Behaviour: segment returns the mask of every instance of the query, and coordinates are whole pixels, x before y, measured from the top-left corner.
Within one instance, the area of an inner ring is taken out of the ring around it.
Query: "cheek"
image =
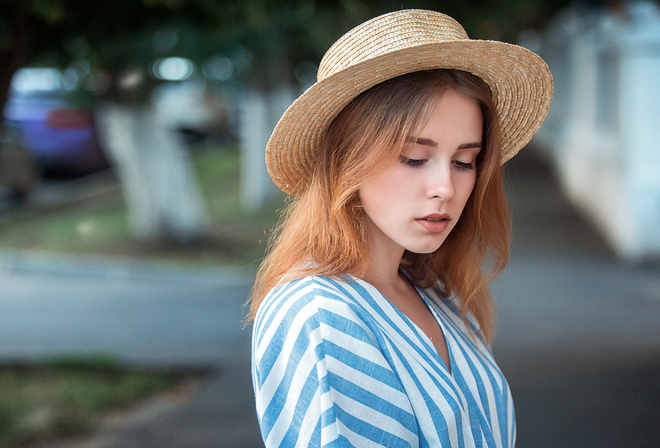
[[[475,184],[476,177],[468,176],[459,176],[454,178],[454,195],[446,205],[451,212],[455,217],[460,218],[472,194]]]
[[[389,170],[384,173],[364,184],[359,191],[362,205],[368,215],[375,213],[380,214],[390,212],[403,202],[409,193],[410,185],[395,173]]]
[[[459,194],[461,198],[465,203],[469,199],[476,185],[476,174],[472,175],[460,180],[458,186],[457,190],[458,196]]]

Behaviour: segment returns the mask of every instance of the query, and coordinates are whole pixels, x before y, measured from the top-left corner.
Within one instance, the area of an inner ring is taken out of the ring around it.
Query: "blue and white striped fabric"
[[[507,383],[487,347],[471,338],[459,314],[455,301],[438,297],[432,290],[419,291],[431,308],[443,331],[449,348],[451,373],[447,369],[427,336],[373,287],[362,280],[346,277],[345,281],[324,277],[309,277],[281,285],[270,292],[259,308],[253,328],[252,370],[257,412],[266,447],[513,447],[515,443],[515,419],[512,399]]]

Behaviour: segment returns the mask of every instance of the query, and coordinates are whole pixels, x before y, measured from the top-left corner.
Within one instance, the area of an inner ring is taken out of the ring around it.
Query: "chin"
[[[405,249],[409,252],[417,254],[430,254],[436,252],[442,245],[442,243],[439,244],[429,245],[412,247]]]

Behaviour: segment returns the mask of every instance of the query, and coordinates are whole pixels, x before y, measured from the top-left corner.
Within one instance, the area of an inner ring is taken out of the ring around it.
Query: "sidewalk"
[[[170,367],[189,367],[210,372],[198,390],[178,397],[169,397],[148,403],[110,423],[100,433],[88,440],[36,445],[40,447],[111,448],[256,447],[262,446],[254,408],[250,372],[250,331],[243,326],[244,307],[253,280],[241,270],[228,268],[184,270],[151,266],[147,264],[100,257],[85,258],[4,252],[0,254],[0,342],[0,359],[6,362],[59,355],[109,353],[130,364]]]
[[[492,288],[499,306],[499,328],[493,350],[513,389],[518,426],[518,448],[570,447],[629,448],[659,446],[660,436],[660,307],[660,265],[628,266],[617,261],[594,231],[561,196],[548,168],[528,149],[512,160],[509,185],[514,219],[514,234],[511,266]],[[0,281],[13,287],[13,325],[0,323],[0,341],[16,336],[13,353],[38,354],[56,344],[69,344],[66,349],[90,350],[94,344],[117,350],[129,359],[214,365],[216,373],[194,394],[174,402],[149,404],[90,440],[60,445],[75,448],[153,448],[262,447],[254,413],[249,364],[249,330],[242,329],[243,303],[249,291],[250,279],[234,271],[179,272],[155,269],[141,265],[65,258],[55,261],[13,254],[0,256]],[[60,302],[26,302],[27,291],[38,287],[37,275],[45,275],[48,288],[60,295]],[[15,318],[19,309],[40,310],[41,320],[21,330]],[[75,310],[81,314],[65,333],[43,314],[65,319]],[[96,292],[94,301],[83,299],[90,289]]]
[[[526,150],[512,160],[510,185],[514,224],[511,266],[493,288],[498,304],[499,326],[493,350],[513,390],[518,430],[517,446],[521,448],[610,448],[643,448],[660,446],[660,284],[660,263],[650,263],[644,266],[625,265],[615,258],[593,227],[587,224],[562,196],[550,170],[534,153]]]

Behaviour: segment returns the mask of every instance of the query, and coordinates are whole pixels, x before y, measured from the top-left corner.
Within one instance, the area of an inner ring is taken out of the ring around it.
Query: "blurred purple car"
[[[21,128],[24,144],[44,174],[78,176],[94,172],[108,167],[107,161],[97,139],[93,114],[90,110],[73,107],[67,103],[62,92],[55,90],[37,90],[33,91],[12,91],[4,111],[5,119]]]

